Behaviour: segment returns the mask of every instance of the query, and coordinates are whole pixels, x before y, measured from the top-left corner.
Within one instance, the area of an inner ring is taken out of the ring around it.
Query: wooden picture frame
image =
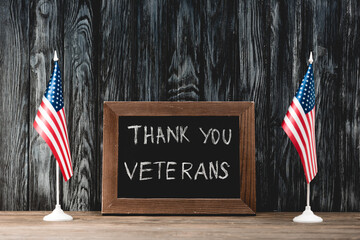
[[[102,181],[102,214],[198,214],[212,214],[231,215],[236,214],[255,215],[256,211],[256,188],[255,165],[255,127],[254,102],[104,102],[104,109],[103,134],[103,158]],[[240,198],[173,198],[117,198],[118,184],[118,127],[118,120],[120,116],[239,116],[239,137],[241,145],[239,145],[240,167],[239,171],[240,177]]]

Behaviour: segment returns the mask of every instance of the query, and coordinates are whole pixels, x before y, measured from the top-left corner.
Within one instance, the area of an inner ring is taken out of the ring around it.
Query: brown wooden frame
[[[102,213],[105,214],[246,214],[254,215],[256,212],[256,188],[255,165],[255,127],[254,102],[104,102],[103,141],[103,163],[102,186]],[[240,162],[240,198],[219,199],[199,198],[117,198],[118,156],[118,116],[239,116]]]

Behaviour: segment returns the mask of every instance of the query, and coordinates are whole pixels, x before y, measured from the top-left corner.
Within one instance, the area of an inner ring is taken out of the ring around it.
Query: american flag
[[[53,72],[44,95],[33,125],[36,130],[49,146],[57,161],[65,181],[69,180],[73,174],[69,145],[65,115],[64,108],[62,85],[59,65],[57,61],[55,61]],[[57,60],[56,54],[54,60]]]
[[[310,64],[302,82],[290,106],[282,123],[282,127],[292,142],[300,156],[304,171],[307,183],[311,182],[318,172],[315,142],[315,96],[314,81],[312,63],[312,55],[311,58]]]

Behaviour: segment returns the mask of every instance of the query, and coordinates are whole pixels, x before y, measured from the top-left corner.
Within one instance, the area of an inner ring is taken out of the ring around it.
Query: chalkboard
[[[153,198],[240,198],[239,131],[239,117],[235,116],[140,116],[133,117],[126,116],[120,116],[119,121],[118,172],[118,197]]]
[[[255,191],[255,173],[254,102],[105,102],[104,104],[102,210],[102,214],[255,214],[256,210]]]

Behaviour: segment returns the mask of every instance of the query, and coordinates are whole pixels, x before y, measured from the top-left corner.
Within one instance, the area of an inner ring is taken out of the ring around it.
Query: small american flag
[[[312,63],[312,53],[310,59],[310,64],[302,82],[290,106],[282,123],[282,127],[292,142],[300,156],[304,171],[307,183],[310,183],[316,175],[318,171],[317,166],[317,162],[315,142],[315,96],[314,81]]]
[[[54,62],[55,61],[53,72],[44,95],[33,125],[36,130],[49,146],[57,161],[65,181],[69,180],[73,174],[69,145],[65,115],[64,109],[62,85],[60,71],[55,52]]]

